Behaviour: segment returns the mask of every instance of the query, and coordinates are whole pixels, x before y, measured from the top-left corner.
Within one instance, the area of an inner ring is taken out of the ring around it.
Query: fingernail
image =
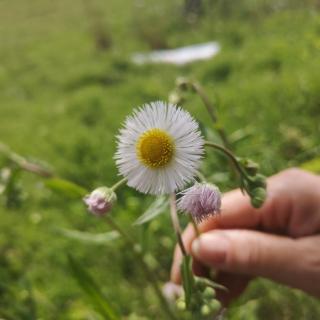
[[[193,241],[192,246],[192,253],[201,261],[216,265],[224,264],[230,245],[229,241],[227,237],[217,233],[208,233],[200,236],[200,237]]]

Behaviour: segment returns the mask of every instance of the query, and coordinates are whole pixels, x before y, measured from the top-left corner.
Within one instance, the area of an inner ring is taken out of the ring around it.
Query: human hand
[[[268,179],[267,188],[268,195],[265,204],[259,209],[254,209],[250,204],[250,200],[238,190],[231,191],[223,196],[221,215],[213,217],[199,225],[199,229],[203,233],[200,237],[196,238],[193,226],[189,225],[183,235],[183,240],[187,249],[194,257],[194,273],[200,276],[208,276],[211,267],[219,272],[215,281],[226,286],[230,291],[226,294],[220,293],[220,298],[223,302],[227,303],[242,292],[251,278],[257,276],[264,277],[304,291],[320,298],[320,177],[298,169],[288,169]],[[171,273],[171,280],[180,283],[180,273],[181,253],[179,247],[176,247]]]

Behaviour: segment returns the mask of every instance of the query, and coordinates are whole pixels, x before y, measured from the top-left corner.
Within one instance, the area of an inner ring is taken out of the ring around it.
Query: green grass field
[[[21,155],[47,163],[56,173],[89,189],[105,184],[110,185],[118,179],[113,157],[115,150],[115,134],[132,107],[157,99],[166,100],[179,75],[197,79],[217,106],[221,121],[230,137],[244,136],[233,145],[238,155],[250,157],[260,163],[264,174],[270,175],[289,166],[301,164],[319,155],[320,117],[320,10],[316,0],[295,1],[275,0],[204,1],[204,13],[192,22],[182,15],[182,1],[128,0],[63,1],[35,0],[1,0],[0,5],[0,140]],[[7,320],[28,319],[100,319],[72,276],[67,263],[67,253],[72,253],[97,280],[106,296],[125,319],[166,319],[141,271],[135,264],[130,251],[120,239],[103,245],[83,243],[64,237],[58,230],[62,228],[99,233],[109,230],[107,225],[89,215],[80,201],[67,200],[45,189],[39,178],[22,172],[19,178],[20,197],[9,204],[1,196],[0,219],[0,317]],[[320,319],[320,302],[301,293],[263,280],[255,280],[241,298],[228,309],[228,319],[236,320],[273,319]],[[168,215],[163,215],[144,228],[132,227],[132,223],[152,199],[125,188],[113,213],[114,217],[123,227],[131,230],[133,237],[157,257],[156,272],[163,282],[168,281],[174,238]],[[136,66],[129,61],[133,52],[162,47],[170,48],[213,40],[220,41],[222,51],[214,59],[179,67],[164,65]],[[205,170],[225,191],[236,186],[226,174],[215,174],[228,171],[221,159],[211,155]],[[199,98],[190,94],[184,106],[208,127],[210,123]],[[0,166],[6,165],[0,156]]]

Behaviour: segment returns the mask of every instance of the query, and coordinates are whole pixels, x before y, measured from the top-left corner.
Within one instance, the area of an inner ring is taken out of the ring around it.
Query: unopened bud
[[[208,287],[204,290],[203,295],[203,297],[208,300],[210,300],[214,298],[216,294],[215,290],[213,288],[209,287]]]
[[[202,306],[200,311],[202,316],[206,317],[210,315],[211,313],[210,307],[206,304]]]
[[[221,303],[217,300],[212,300],[208,305],[209,309],[210,307],[210,312],[212,313],[216,313],[220,310],[221,306]]]
[[[177,309],[182,311],[186,310],[186,303],[184,299],[182,298],[181,298],[177,300],[176,303]]]
[[[256,188],[251,191],[251,203],[253,207],[257,208],[261,207],[264,202],[266,198],[266,190],[263,188]]]
[[[175,105],[179,105],[181,104],[183,99],[181,95],[182,94],[178,94],[180,93],[176,91],[172,91],[169,95],[169,99],[170,103],[174,104]]]
[[[90,193],[89,195],[85,196],[83,200],[87,206],[89,211],[95,215],[101,216],[105,214],[111,210],[113,206],[117,199],[117,197],[113,190],[109,188],[105,187],[99,187]]]
[[[201,291],[205,290],[205,288],[206,288],[208,284],[207,284],[206,280],[200,277],[195,277],[195,282],[196,288],[200,290]]]
[[[188,85],[189,83],[187,79],[183,77],[180,77],[176,79],[176,85],[180,91],[181,90],[184,91],[188,89]]]
[[[261,174],[258,174],[252,178],[252,180],[251,185],[258,188],[266,188],[266,178],[265,176]]]
[[[257,173],[259,169],[259,165],[253,161],[249,159],[242,159],[242,161],[241,162],[245,169],[248,173],[251,176],[255,176]]]

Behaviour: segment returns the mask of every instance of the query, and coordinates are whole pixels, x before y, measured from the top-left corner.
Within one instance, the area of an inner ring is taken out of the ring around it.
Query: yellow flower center
[[[151,129],[143,133],[138,140],[136,145],[136,149],[139,160],[145,165],[151,168],[155,169],[163,167],[167,165],[171,160],[173,156],[174,152],[174,142],[172,138],[164,131],[160,129],[156,128],[155,129]]]

